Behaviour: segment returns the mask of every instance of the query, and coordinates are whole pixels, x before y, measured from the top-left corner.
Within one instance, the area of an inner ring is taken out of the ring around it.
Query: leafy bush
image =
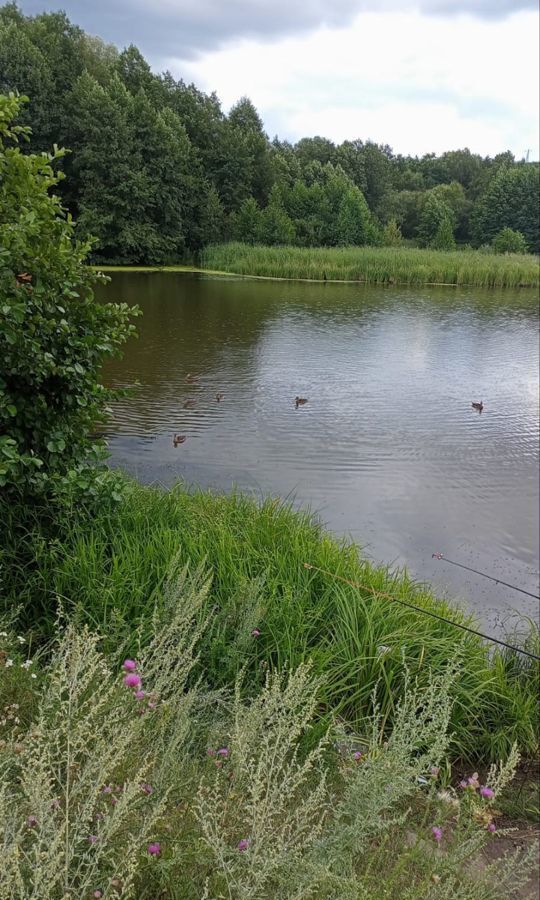
[[[91,245],[75,240],[73,223],[51,191],[62,177],[54,172],[54,165],[66,152],[55,148],[51,154],[23,154],[16,142],[27,137],[28,129],[10,124],[20,111],[23,98],[0,95],[0,486],[8,496],[43,497],[64,488],[96,489],[104,475],[87,463],[99,458],[99,445],[92,434],[102,415],[109,395],[99,382],[99,372],[104,360],[115,353],[133,331],[128,318],[134,313],[124,304],[97,304],[91,286],[102,279],[84,264]]]
[[[527,253],[527,241],[522,233],[507,227],[497,233],[492,242],[492,246],[495,252],[500,253]]]
[[[489,770],[483,788],[475,772],[456,790],[444,784],[453,673],[449,668],[421,689],[409,678],[403,701],[397,708],[392,734],[384,741],[382,715],[376,712],[368,731],[361,737],[336,724],[318,741],[311,729],[320,686],[308,663],[286,674],[269,673],[261,692],[246,700],[238,682],[234,696],[207,693],[192,677],[197,645],[205,627],[203,608],[210,581],[201,570],[190,575],[175,562],[164,588],[155,599],[151,643],[122,664],[120,649],[106,657],[99,648],[100,636],[69,622],[61,628],[49,662],[33,681],[28,669],[18,667],[18,715],[4,714],[4,738],[0,743],[0,827],[3,837],[0,900],[136,897],[141,899],[227,897],[243,900],[310,898],[400,898],[482,900],[512,897],[525,881],[534,854],[517,854],[478,871],[478,855],[496,829],[494,800],[510,778],[517,761],[515,750],[506,766]],[[5,654],[0,665],[0,704],[13,689],[14,668]]]

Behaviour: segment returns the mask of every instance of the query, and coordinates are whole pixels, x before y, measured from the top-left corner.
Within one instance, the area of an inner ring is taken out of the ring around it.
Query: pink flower
[[[258,628],[254,628],[251,632],[252,637],[256,637],[260,636],[261,633],[259,629]]]
[[[493,833],[496,831],[496,827],[494,823],[489,823],[487,826],[487,830],[491,833]]]
[[[153,793],[153,787],[148,783],[141,783],[140,785],[141,789],[145,794],[150,795]]]
[[[229,755],[229,749],[224,747],[219,749],[218,748],[217,755],[227,758]]]
[[[155,709],[157,705],[155,701],[149,701],[148,704],[147,703],[149,709]]]
[[[238,846],[238,850],[241,851],[246,851],[249,847],[250,843],[250,839],[243,839],[239,841]]]
[[[95,898],[102,898],[103,895],[101,890],[98,889],[94,891],[92,896]]]
[[[435,777],[436,777],[439,775],[440,771],[440,767],[434,766],[432,766],[430,771],[432,776]]]
[[[135,699],[139,701],[140,700],[144,699],[147,693],[143,690],[137,690],[134,694]]]
[[[216,751],[211,748],[208,748],[206,752],[209,757],[215,757],[216,753]]]
[[[478,773],[475,772],[474,774],[467,779],[467,786],[472,788],[476,790],[479,786]]]
[[[467,780],[464,780],[460,781],[459,785],[462,789],[466,789],[468,786],[468,782]]]
[[[161,847],[159,842],[153,842],[148,845],[148,853],[153,856],[159,856],[161,852]]]
[[[123,664],[123,668],[128,672],[132,672],[136,671],[137,667],[137,663],[134,660],[130,659],[126,659]]]
[[[88,838],[88,840],[90,844],[94,844],[96,843],[98,839],[96,835],[89,835]]]
[[[29,815],[26,821],[27,826],[32,828],[36,826],[37,826],[38,822],[37,817],[33,815]]]
[[[437,826],[433,826],[431,830],[434,838],[437,843],[438,843],[442,840],[443,832],[441,828]]]
[[[134,688],[138,688],[141,684],[141,680],[140,676],[135,673],[130,673],[125,676],[123,680],[124,685],[128,687]]]
[[[486,786],[481,786],[480,789],[479,793],[483,798],[490,799],[494,797],[494,791],[490,788]]]
[[[360,751],[356,751],[353,755],[353,758],[358,761],[363,758],[364,754]]]
[[[101,793],[104,794],[108,794],[112,793],[113,789],[111,785],[106,785],[101,789]]]

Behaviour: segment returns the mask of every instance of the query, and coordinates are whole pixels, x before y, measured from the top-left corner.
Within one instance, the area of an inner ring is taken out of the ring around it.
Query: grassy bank
[[[373,594],[373,590],[385,591],[461,622],[469,621],[466,615],[406,580],[360,560],[355,547],[336,541],[308,517],[271,500],[258,507],[244,496],[219,496],[203,492],[188,493],[180,488],[167,492],[130,484],[124,502],[117,507],[103,508],[89,520],[73,513],[50,535],[37,536],[29,527],[24,535],[26,564],[18,546],[19,567],[6,549],[3,564],[8,608],[20,604],[28,626],[39,636],[51,631],[58,598],[81,619],[103,630],[110,648],[121,645],[134,652],[136,628],[148,631],[155,596],[175,555],[192,566],[205,565],[213,575],[208,604],[216,610],[213,620],[201,642],[199,673],[210,687],[230,686],[241,669],[247,668],[246,684],[251,691],[262,684],[267,670],[294,668],[310,659],[323,679],[319,694],[320,714],[332,711],[361,732],[377,698],[385,725],[391,722],[405,683],[405,665],[424,685],[430,670],[442,674],[453,659],[464,664],[454,689],[455,703],[452,718],[452,755],[485,762],[505,756],[515,739],[525,753],[534,754],[538,745],[538,667],[515,654],[489,650],[478,638]],[[367,586],[361,591],[304,567],[306,562]]]
[[[538,258],[528,255],[499,255],[467,250],[445,252],[412,248],[368,247],[307,248],[254,246],[237,243],[208,246],[202,253],[201,262],[204,269],[237,274],[277,278],[355,281],[377,284],[434,284],[467,285],[482,287],[500,287],[537,286],[539,282]]]

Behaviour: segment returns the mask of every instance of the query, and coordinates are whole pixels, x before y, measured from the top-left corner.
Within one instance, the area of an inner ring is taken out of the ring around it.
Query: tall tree
[[[529,251],[536,253],[540,252],[540,231],[538,198],[540,186],[540,165],[534,163],[517,165],[511,168],[505,165],[500,168],[483,196],[479,199],[473,212],[473,232],[478,244],[491,242],[497,233],[504,228],[510,228],[523,234],[527,242]]]

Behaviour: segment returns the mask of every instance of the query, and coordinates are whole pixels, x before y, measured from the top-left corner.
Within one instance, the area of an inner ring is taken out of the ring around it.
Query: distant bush
[[[501,230],[493,239],[491,246],[496,253],[527,253],[527,242],[525,236],[520,232],[507,227]]]

